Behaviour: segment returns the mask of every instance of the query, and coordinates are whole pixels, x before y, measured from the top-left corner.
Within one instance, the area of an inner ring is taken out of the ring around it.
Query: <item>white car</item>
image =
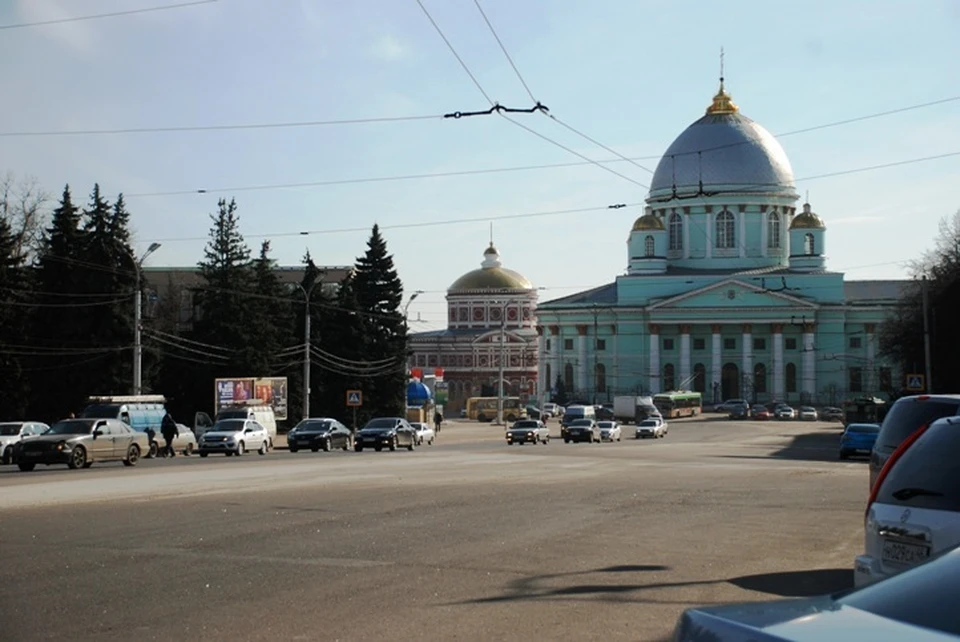
[[[651,437],[656,438],[662,438],[668,433],[668,426],[661,416],[652,416],[640,422],[637,426],[635,432],[635,438],[638,439]]]
[[[877,478],[868,501],[865,523],[865,552],[854,559],[854,579],[857,587],[873,583],[922,563],[942,552],[960,544],[960,479],[957,475],[956,463],[960,457],[960,415],[935,421],[902,451],[898,450],[899,458],[885,465],[886,474]]]
[[[789,406],[784,404],[776,407],[774,411],[774,415],[776,419],[782,420],[793,419],[796,417],[796,412],[793,408]]]
[[[217,421],[212,428],[202,435],[198,444],[198,450],[201,457],[205,457],[211,453],[223,453],[227,456],[235,455],[240,456],[247,451],[256,451],[261,455],[266,455],[269,449],[270,438],[266,428],[256,421],[249,419],[223,419]]]
[[[810,406],[803,406],[799,408],[798,416],[799,420],[804,421],[817,421],[819,417],[816,409]]]
[[[601,437],[601,441],[621,441],[621,426],[615,421],[611,421],[606,420],[597,422],[600,429]]]
[[[432,445],[435,438],[435,433],[434,429],[430,424],[423,422],[410,422],[411,426],[415,429],[417,442],[417,445],[422,445],[425,443]]]
[[[0,463],[5,464],[12,463],[14,445],[24,439],[30,437],[39,435],[50,428],[47,424],[39,422],[19,421],[7,422],[0,423]]]

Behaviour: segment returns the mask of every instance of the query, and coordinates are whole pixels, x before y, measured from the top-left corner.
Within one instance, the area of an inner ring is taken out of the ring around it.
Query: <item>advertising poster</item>
[[[215,379],[215,410],[218,414],[223,407],[232,406],[255,405],[268,405],[272,407],[277,420],[286,420],[288,411],[288,398],[287,377],[254,378],[249,377]]]

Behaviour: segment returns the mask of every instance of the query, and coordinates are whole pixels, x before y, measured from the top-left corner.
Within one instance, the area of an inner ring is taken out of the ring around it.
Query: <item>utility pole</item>
[[[501,305],[500,334],[500,351],[498,381],[498,394],[497,425],[503,425],[503,403],[504,399],[503,390],[504,368],[505,348],[505,326],[506,316],[505,311],[508,303]]]
[[[593,380],[593,404],[597,405],[597,398],[599,378],[598,375],[598,345],[599,341],[598,330],[598,310],[596,305],[593,306],[594,328],[594,345],[592,350],[594,359]]]
[[[925,384],[926,392],[931,393],[933,390],[930,338],[928,316],[928,286],[926,274],[922,276],[922,305],[924,344],[925,374]]]
[[[136,281],[134,297],[134,347],[133,370],[133,395],[140,395],[142,391],[142,339],[141,335],[142,315],[142,309],[141,276],[142,264],[147,257],[161,247],[161,243],[152,243],[138,261],[134,258]]]
[[[308,291],[299,283],[294,284],[304,293],[305,299],[304,340],[304,360],[302,406],[302,418],[307,419],[310,415],[311,367],[312,369],[311,346],[311,320],[310,301],[313,290],[320,281],[316,279]]]

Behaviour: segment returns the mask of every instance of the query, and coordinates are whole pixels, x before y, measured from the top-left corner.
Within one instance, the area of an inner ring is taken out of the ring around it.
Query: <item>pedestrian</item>
[[[163,452],[164,456],[174,457],[176,454],[173,447],[173,441],[178,434],[178,428],[175,421],[169,413],[166,413],[161,424],[161,433],[165,441],[165,446]]]
[[[439,410],[437,410],[434,415],[434,421],[436,433],[439,433],[441,430],[441,425],[443,421],[443,417]]]

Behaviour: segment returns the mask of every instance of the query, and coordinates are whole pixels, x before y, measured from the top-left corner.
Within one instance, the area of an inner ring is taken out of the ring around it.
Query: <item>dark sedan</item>
[[[353,444],[353,438],[350,430],[336,419],[328,418],[309,418],[303,420],[287,434],[288,448],[290,452],[296,452],[301,449],[310,449],[313,453],[322,450],[328,452],[336,447],[347,451]]]
[[[356,452],[360,452],[367,447],[371,447],[380,452],[385,447],[392,451],[400,447],[405,447],[411,451],[415,449],[417,436],[416,431],[405,418],[394,417],[372,418],[357,434],[354,441],[354,448]]]
[[[745,420],[750,418],[750,407],[746,404],[738,404],[730,406],[729,411],[728,418],[732,420]]]
[[[566,435],[564,437],[564,443],[585,441],[595,443],[601,443],[601,436],[599,426],[595,420],[591,419],[577,419],[570,423],[567,427]]]
[[[25,472],[32,471],[38,463],[47,464],[66,464],[72,469],[89,467],[95,461],[121,461],[127,466],[137,465],[141,455],[149,449],[147,436],[132,429],[119,419],[69,419],[58,422],[41,435],[18,443],[15,456],[19,469]]]

